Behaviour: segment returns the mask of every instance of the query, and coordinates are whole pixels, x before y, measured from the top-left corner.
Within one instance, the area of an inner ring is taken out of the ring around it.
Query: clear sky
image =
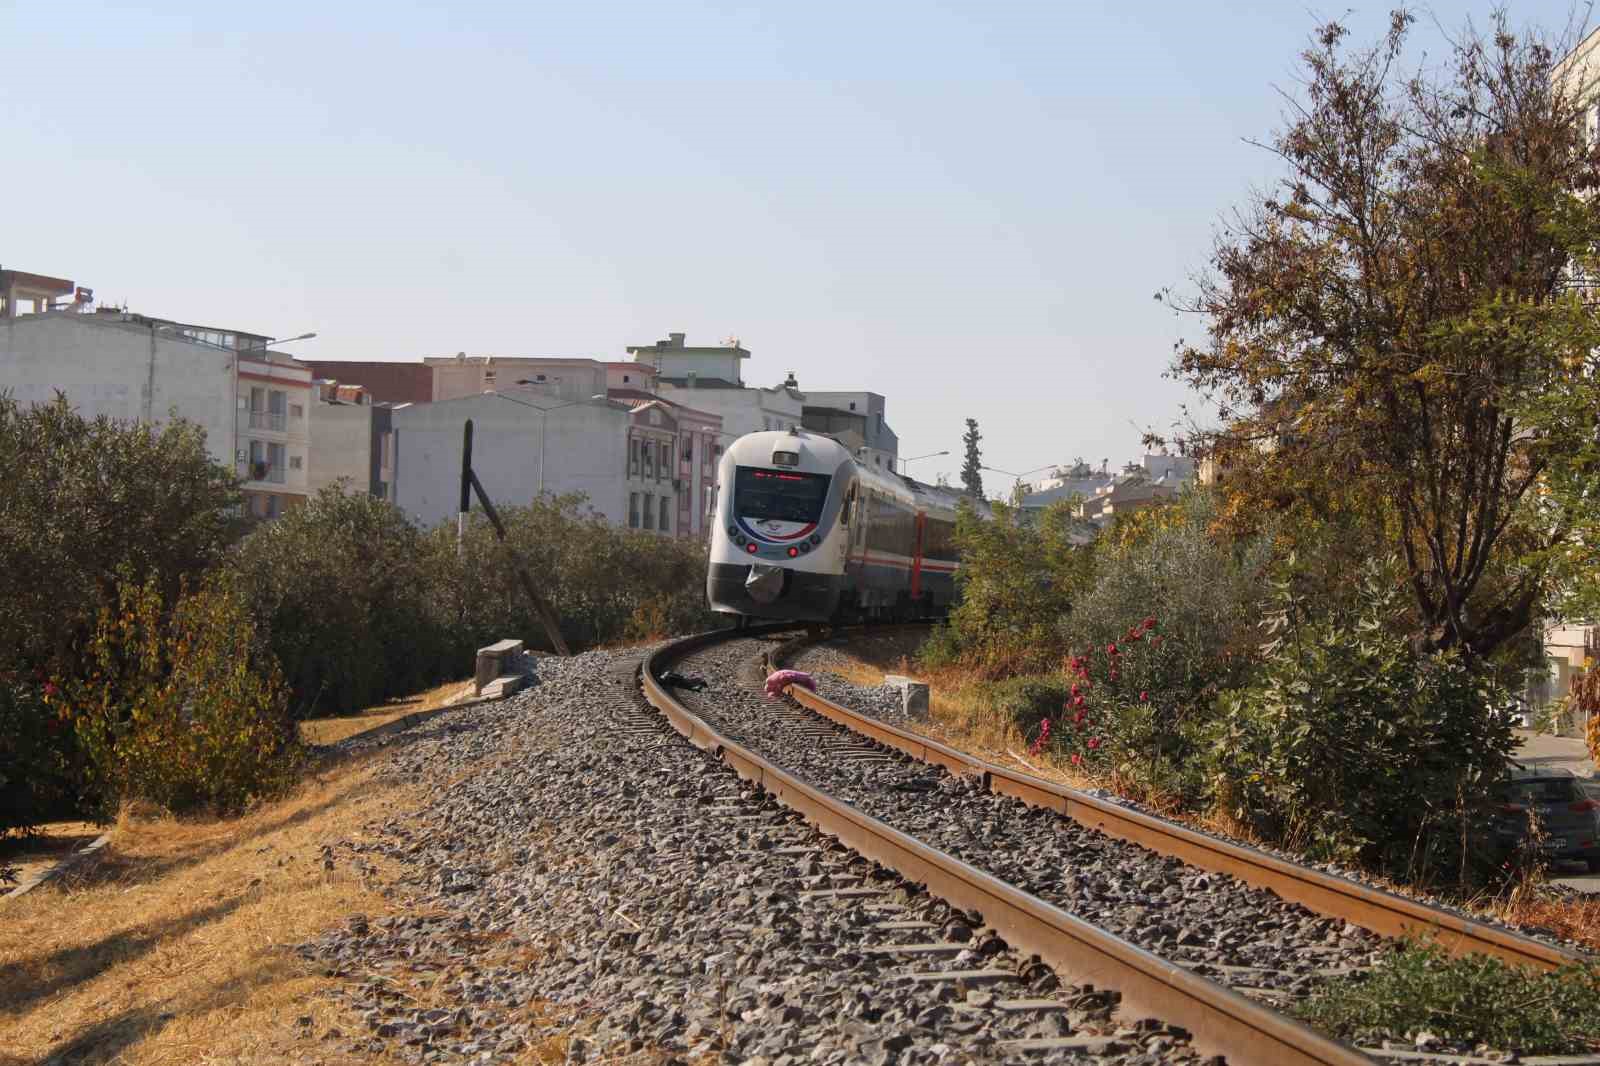
[[[288,349],[307,358],[409,360],[451,354],[625,356],[624,348],[682,330],[697,344],[737,335],[752,352],[746,381],[770,386],[794,369],[803,388],[865,388],[885,393],[904,456],[951,449],[911,467],[920,478],[957,471],[964,418],[979,419],[986,462],[1014,472],[1078,456],[1117,463],[1138,453],[1139,427],[1171,425],[1186,393],[1162,376],[1176,338],[1200,333],[1151,298],[1205,266],[1215,219],[1274,173],[1269,157],[1240,139],[1269,135],[1316,14],[1304,5],[1098,2],[468,3],[76,4],[55,8],[0,0],[1,265],[67,277],[137,311],[276,335],[320,334]],[[1513,20],[1565,26],[1567,0],[1512,4]],[[1438,3],[1433,11],[1447,27],[1488,14],[1487,4]],[[1381,33],[1387,6],[1353,11],[1358,39]],[[1425,19],[1416,39],[1437,56],[1444,46]]]

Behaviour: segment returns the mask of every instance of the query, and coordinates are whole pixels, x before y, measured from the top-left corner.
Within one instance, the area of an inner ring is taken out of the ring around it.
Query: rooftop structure
[[[722,345],[706,346],[690,346],[685,344],[685,334],[675,332],[651,345],[630,346],[626,349],[636,362],[651,367],[661,383],[682,387],[690,386],[736,388],[743,386],[741,362],[751,356],[736,337],[730,337]]]

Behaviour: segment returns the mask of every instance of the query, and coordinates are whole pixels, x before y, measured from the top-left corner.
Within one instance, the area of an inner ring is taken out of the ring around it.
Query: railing
[[[272,464],[262,461],[255,461],[247,464],[245,474],[246,479],[250,481],[283,484],[286,480],[284,464]]]
[[[286,415],[282,412],[261,411],[251,410],[249,422],[250,428],[257,429],[266,429],[278,431],[284,431],[286,427]]]

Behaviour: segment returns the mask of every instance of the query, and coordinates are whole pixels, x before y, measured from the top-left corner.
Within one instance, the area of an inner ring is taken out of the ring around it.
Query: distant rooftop
[[[721,344],[708,346],[689,346],[685,344],[685,333],[673,332],[665,339],[656,341],[653,345],[637,346],[629,346],[625,349],[636,358],[640,356],[653,357],[658,354],[670,352],[700,354],[736,354],[741,358],[749,358],[751,353],[742,347],[738,337],[730,337]]]

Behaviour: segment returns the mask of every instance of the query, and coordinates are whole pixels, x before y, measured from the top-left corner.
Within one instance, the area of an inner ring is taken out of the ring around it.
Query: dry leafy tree
[[[1534,32],[1517,34],[1497,15],[1488,34],[1465,30],[1442,68],[1405,72],[1402,57],[1414,16],[1400,10],[1377,45],[1353,50],[1340,23],[1321,26],[1303,55],[1303,86],[1288,101],[1283,127],[1266,146],[1281,159],[1286,176],[1221,227],[1209,270],[1176,306],[1205,316],[1208,339],[1178,348],[1172,371],[1216,402],[1224,429],[1199,435],[1194,443],[1223,467],[1236,505],[1247,512],[1299,511],[1311,518],[1354,515],[1402,560],[1412,596],[1417,647],[1486,656],[1526,629],[1538,608],[1554,551],[1574,538],[1574,518],[1545,491],[1549,473],[1594,439],[1596,406],[1572,402],[1551,412],[1548,397],[1567,388],[1600,344],[1600,327],[1580,284],[1600,236],[1600,214],[1591,206],[1600,156],[1584,138],[1581,101],[1555,73],[1565,46]]]

